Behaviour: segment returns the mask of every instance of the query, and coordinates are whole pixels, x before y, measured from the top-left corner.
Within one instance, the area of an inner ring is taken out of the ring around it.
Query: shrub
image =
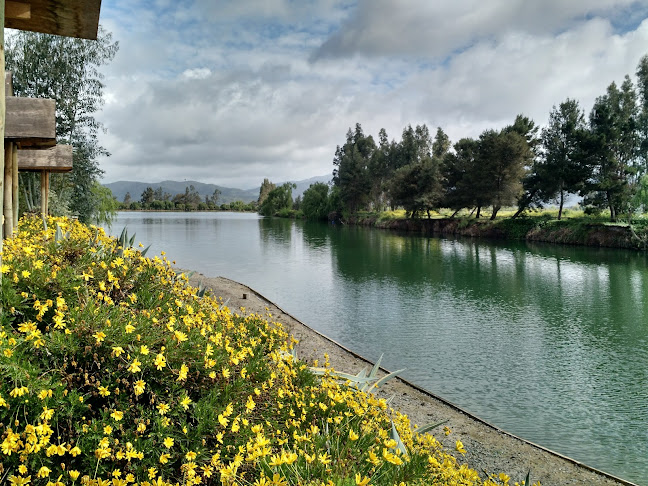
[[[290,351],[295,341],[280,326],[257,315],[239,315],[187,285],[187,277],[175,274],[165,257],[145,258],[138,249],[122,247],[100,229],[63,219],[48,218],[45,231],[39,218],[22,219],[17,237],[6,241],[3,255],[0,333],[0,458],[4,478],[12,484],[55,485],[81,484],[85,485],[256,484],[392,484],[400,482],[447,484],[482,484],[475,471],[458,464],[431,435],[413,433],[406,417],[390,409],[384,400],[339,383],[331,371],[316,379],[307,366],[294,359]]]

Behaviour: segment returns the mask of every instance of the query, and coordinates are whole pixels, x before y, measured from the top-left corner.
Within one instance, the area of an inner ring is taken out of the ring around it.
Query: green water
[[[408,368],[404,377],[510,432],[605,471],[642,484],[648,484],[648,270],[646,256],[629,251],[433,238],[396,234],[379,230],[259,218],[255,215],[228,213],[120,213],[112,232],[117,235],[125,225],[154,253],[164,250],[179,265],[212,276],[222,275],[253,287],[303,321],[368,358],[375,359],[384,353],[383,363],[388,369]]]

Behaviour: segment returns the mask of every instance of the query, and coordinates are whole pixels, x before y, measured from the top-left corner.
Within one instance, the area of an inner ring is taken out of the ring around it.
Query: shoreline
[[[438,428],[431,432],[448,450],[454,450],[455,441],[461,440],[468,451],[465,455],[456,457],[460,463],[465,463],[478,472],[498,473],[503,472],[511,476],[512,482],[523,480],[530,470],[532,483],[539,481],[544,485],[570,485],[577,484],[638,486],[633,483],[587,465],[556,452],[513,435],[464,410],[447,400],[396,376],[376,393],[387,398],[393,396],[390,406],[408,415],[412,423],[421,426],[446,420],[452,432],[447,438]],[[255,313],[280,323],[300,342],[295,346],[298,358],[310,364],[315,360],[323,361],[326,353],[334,370],[356,373],[364,367],[373,365],[371,361],[336,342],[298,320],[280,307],[247,285],[222,277],[211,278],[196,272],[190,278],[190,285],[207,287],[214,297],[220,298],[234,312]],[[383,373],[389,372],[381,367]]]

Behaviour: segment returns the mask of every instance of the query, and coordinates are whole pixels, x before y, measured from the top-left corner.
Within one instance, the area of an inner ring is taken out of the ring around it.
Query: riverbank
[[[430,235],[448,235],[497,239],[522,240],[560,244],[644,250],[648,247],[648,233],[645,228],[636,229],[627,224],[616,224],[593,221],[564,219],[560,221],[542,217],[527,217],[498,219],[493,221],[468,218],[406,219],[381,219],[378,214],[353,216],[344,222],[348,224],[372,227]]]
[[[540,481],[544,485],[571,485],[578,484],[601,485],[629,485],[634,484],[591,469],[586,466],[508,434],[461,410],[455,406],[400,379],[394,379],[382,388],[381,395],[388,397],[393,395],[392,406],[409,416],[413,424],[423,425],[447,420],[446,425],[453,431],[447,438],[439,428],[433,434],[450,450],[454,449],[455,441],[461,440],[467,451],[466,455],[458,458],[478,471],[505,472],[511,476],[513,482],[522,480],[530,470],[532,482]],[[221,277],[211,278],[195,273],[191,278],[190,283],[197,286],[201,284],[210,290],[212,295],[222,298],[232,310],[270,315],[271,319],[282,323],[299,342],[296,347],[298,358],[310,363],[316,360],[323,361],[325,355],[329,356],[330,363],[337,371],[356,372],[370,364],[365,359],[339,345],[299,321],[247,286]]]

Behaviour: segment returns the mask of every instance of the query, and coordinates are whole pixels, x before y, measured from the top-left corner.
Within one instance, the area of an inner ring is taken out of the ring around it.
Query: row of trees
[[[247,204],[242,201],[235,201],[230,203],[218,204],[218,201],[221,194],[219,190],[215,189],[211,195],[201,196],[192,184],[185,188],[185,192],[173,195],[163,190],[162,186],[155,189],[149,185],[142,193],[139,200],[133,200],[131,194],[127,192],[122,203],[118,203],[118,209],[143,210],[180,210],[184,211],[203,210],[220,210],[243,211],[252,211],[256,210],[256,205],[252,203]]]
[[[351,213],[367,209],[381,210],[403,206],[412,217],[441,208],[449,208],[455,211],[468,208],[479,218],[483,208],[490,207],[493,219],[502,207],[518,206],[518,214],[529,208],[557,202],[561,218],[565,199],[568,194],[579,194],[586,212],[593,213],[609,210],[612,221],[645,209],[648,204],[648,56],[643,56],[637,68],[637,87],[627,75],[620,87],[614,82],[609,85],[605,94],[597,98],[587,118],[576,100],[568,99],[552,108],[547,126],[541,130],[534,121],[519,114],[512,124],[499,130],[485,130],[477,139],[463,138],[453,145],[442,129],[438,128],[433,138],[426,125],[405,127],[400,142],[390,141],[385,130],[380,130],[377,145],[371,135],[365,135],[359,123],[347,132],[345,144],[337,147],[334,158],[333,188],[315,184],[303,194],[302,209],[306,217],[323,218],[328,212],[341,210]]]

